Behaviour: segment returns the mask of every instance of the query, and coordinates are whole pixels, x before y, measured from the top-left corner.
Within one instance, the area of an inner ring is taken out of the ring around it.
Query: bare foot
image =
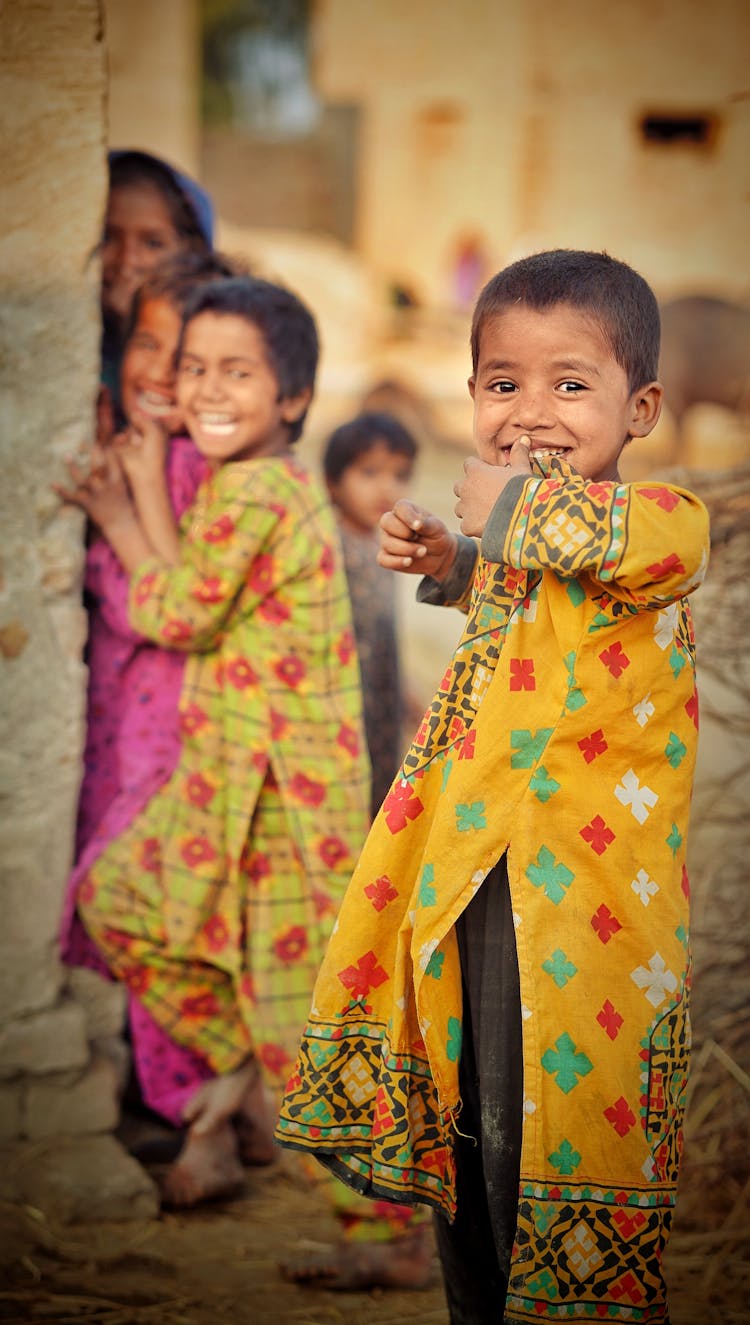
[[[388,1242],[341,1242],[331,1247],[312,1250],[280,1266],[282,1276],[289,1281],[319,1289],[340,1290],[356,1290],[377,1287],[406,1290],[420,1290],[428,1288],[434,1280],[434,1266],[431,1246],[428,1237],[428,1227],[424,1226],[411,1233]]]
[[[183,1109],[183,1120],[189,1124],[196,1135],[205,1135],[230,1119],[240,1108],[246,1092],[259,1075],[259,1066],[253,1058],[248,1058],[239,1068],[232,1072],[206,1080],[197,1088]]]
[[[271,1106],[264,1085],[260,1069],[257,1069],[254,1079],[250,1081],[241,1100],[239,1108],[232,1118],[238,1139],[240,1157],[243,1163],[249,1166],[264,1166],[273,1163],[278,1154],[273,1137],[276,1120],[276,1111]]]
[[[226,1122],[207,1134],[196,1133],[192,1126],[188,1131],[183,1148],[174,1163],[170,1166],[161,1182],[162,1206],[174,1208],[188,1208],[204,1201],[231,1197],[239,1194],[243,1187],[244,1173],[239,1158],[236,1135],[230,1122]]]

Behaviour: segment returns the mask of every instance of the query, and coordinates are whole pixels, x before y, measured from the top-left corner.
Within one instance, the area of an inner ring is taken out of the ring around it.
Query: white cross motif
[[[644,727],[655,712],[655,706],[651,702],[650,692],[633,707],[633,713],[640,727]]]
[[[663,651],[670,647],[674,639],[678,623],[678,607],[676,603],[672,604],[657,614],[654,629],[654,638],[657,645]]]
[[[648,906],[651,898],[659,891],[659,886],[654,880],[650,878],[646,870],[640,869],[631,884],[632,889],[644,906]]]
[[[640,966],[631,973],[631,978],[639,989],[644,990],[646,997],[654,1008],[658,1008],[668,995],[674,992],[677,987],[677,980],[675,976],[665,965],[664,960],[657,951],[652,957],[647,968]]]
[[[603,1262],[603,1258],[598,1249],[591,1229],[584,1221],[580,1221],[567,1235],[562,1241],[562,1245],[568,1259],[570,1267],[580,1281],[589,1277]]]
[[[473,707],[478,707],[489,685],[492,678],[492,672],[481,664],[477,664],[472,679],[472,690],[470,698],[470,702]]]
[[[355,1054],[343,1067],[341,1073],[341,1082],[345,1093],[354,1105],[360,1105],[374,1096],[377,1088],[366,1062],[361,1054]]]
[[[438,946],[438,940],[434,939],[427,942],[422,945],[419,951],[419,966],[420,970],[425,971],[434,952]]]
[[[630,806],[631,812],[641,825],[645,822],[651,809],[655,806],[658,800],[658,795],[646,785],[641,785],[634,771],[630,769],[622,778],[621,783],[614,788],[614,796],[625,806]]]
[[[564,554],[570,554],[590,540],[591,534],[587,526],[576,520],[572,520],[560,511],[546,525],[543,532],[544,536],[552,546],[560,548]]]

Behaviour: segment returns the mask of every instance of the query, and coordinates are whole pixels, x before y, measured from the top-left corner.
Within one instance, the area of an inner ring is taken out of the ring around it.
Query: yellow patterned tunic
[[[513,479],[493,511],[475,573],[465,633],[371,832],[345,899],[318,981],[296,1071],[289,1084],[277,1134],[283,1143],[308,1149],[358,1190],[455,1209],[452,1135],[461,1118],[458,1079],[463,1011],[454,923],[499,858],[506,852],[521,982],[525,1103],[517,1225],[505,1319],[514,1322],[542,1319],[664,1321],[666,1309],[660,1263],[675,1193],[688,1048],[688,890],[685,845],[698,722],[691,620],[685,597],[704,575],[708,543],[708,514],[691,493],[659,483],[588,482],[554,459],[544,475]]]
[[[227,464],[203,484],[183,521],[180,563],[174,567],[147,562],[131,580],[131,615],[135,628],[160,645],[188,652],[180,704],[182,752],[174,775],[131,826],[101,854],[79,888],[78,912],[111,968],[174,1041],[194,1051],[215,1073],[230,1071],[252,1050],[272,1083],[285,1081],[294,1057],[315,977],[339,902],[368,828],[369,784],[358,667],[345,574],[334,515],[317,482],[292,458],[265,458]]]

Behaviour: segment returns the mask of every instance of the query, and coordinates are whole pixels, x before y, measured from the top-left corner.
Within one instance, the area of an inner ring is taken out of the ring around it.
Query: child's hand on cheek
[[[134,516],[134,509],[123,473],[115,455],[109,450],[93,447],[89,471],[85,473],[73,459],[69,458],[66,463],[74,486],[70,487],[54,483],[52,487],[64,503],[77,506],[84,510],[90,519],[105,533],[120,523],[130,521]]]
[[[503,466],[495,466],[473,457],[464,461],[464,478],[454,485],[454,493],[458,499],[454,509],[464,535],[481,537],[492,509],[512,477],[530,475],[532,471],[529,456],[529,449],[523,440],[518,440],[511,449],[509,463]]]
[[[143,414],[138,414],[132,420],[129,428],[115,437],[114,442],[115,451],[134,491],[140,485],[150,486],[164,480],[168,437],[165,430],[157,421]]]

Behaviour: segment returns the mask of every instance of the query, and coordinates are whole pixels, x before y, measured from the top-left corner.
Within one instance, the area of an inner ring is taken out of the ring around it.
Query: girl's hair
[[[137,323],[140,308],[145,301],[159,299],[168,301],[181,318],[197,286],[219,279],[238,275],[247,270],[242,263],[215,252],[185,252],[173,256],[160,263],[142,282],[134,296],[125,338],[129,339]]]
[[[186,327],[193,319],[206,312],[221,316],[237,316],[256,328],[262,337],[268,362],[277,380],[280,401],[314,388],[319,352],[319,343],[315,321],[311,313],[298,297],[284,287],[246,274],[209,282],[196,290],[186,306],[177,358],[181,356]],[[301,435],[306,411],[301,418],[289,426],[290,441],[295,441]]]
[[[660,341],[660,315],[655,295],[645,280],[630,267],[604,253],[562,249],[544,252],[522,259],[499,272],[489,281],[480,294],[474,312],[471,333],[472,371],[477,369],[482,331],[486,322],[519,304],[540,312],[559,304],[567,304],[588,315],[598,323],[615,359],[627,374],[630,391],[657,379]]]
[[[159,191],[168,209],[173,226],[184,241],[187,249],[197,252],[209,252],[212,246],[213,224],[212,207],[207,194],[193,181],[166,163],[147,153],[136,151],[114,151],[109,154],[109,194],[118,187],[148,182]]]
[[[323,458],[323,466],[326,479],[335,483],[349,466],[379,443],[384,444],[389,452],[402,455],[412,461],[416,458],[418,448],[415,439],[399,420],[389,413],[378,411],[365,411],[334,430],[327,443]]]

